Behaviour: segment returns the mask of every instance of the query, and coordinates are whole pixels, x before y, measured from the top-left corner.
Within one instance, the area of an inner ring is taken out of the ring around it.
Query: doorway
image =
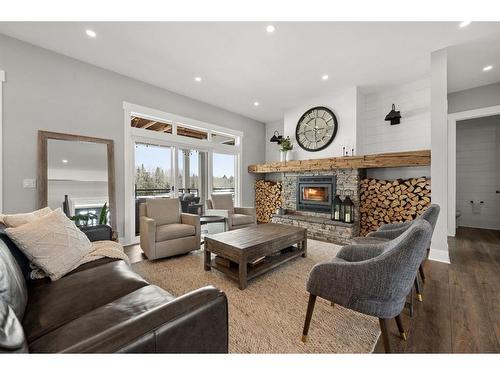
[[[457,134],[457,127],[460,122],[496,116],[500,115],[500,105],[488,107],[448,114],[448,174],[447,178],[448,196],[448,208],[447,213],[448,235],[454,237],[456,233],[457,223]],[[476,213],[482,210],[477,208],[477,204],[481,205],[481,199],[484,203],[485,199],[470,198],[470,193],[468,201],[470,205],[468,209],[472,210],[472,203],[469,202],[474,200],[475,204],[474,209]],[[497,181],[493,191],[495,195],[495,199],[489,202],[498,202],[500,195],[495,192],[500,188]],[[472,162],[470,157],[463,162],[468,163]],[[477,159],[480,167],[482,166],[480,157]],[[459,212],[460,218],[463,212]],[[479,183],[476,179],[474,182]],[[489,191],[492,190],[490,185]]]
[[[457,121],[456,126],[456,227],[463,227],[500,230],[500,115],[494,115],[465,120]]]

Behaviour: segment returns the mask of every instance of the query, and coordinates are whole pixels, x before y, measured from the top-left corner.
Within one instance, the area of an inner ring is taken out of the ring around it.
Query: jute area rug
[[[203,271],[203,251],[198,251],[182,256],[152,262],[147,260],[133,264],[133,269],[151,283],[159,286],[177,296],[207,285],[214,285],[226,293],[229,304],[229,349],[232,353],[372,353],[380,333],[377,319],[338,306],[332,307],[328,301],[318,298],[312,320],[307,344],[300,341],[308,300],[308,294],[305,287],[310,270],[315,263],[332,259],[339,250],[339,246],[312,240],[308,240],[308,258],[296,258],[265,274],[250,281],[244,291],[239,290],[236,283],[216,270]]]

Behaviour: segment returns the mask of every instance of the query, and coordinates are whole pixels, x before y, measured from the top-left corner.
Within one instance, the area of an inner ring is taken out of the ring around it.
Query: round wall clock
[[[335,138],[338,128],[338,122],[333,112],[325,107],[314,107],[305,112],[299,120],[296,127],[296,139],[299,146],[305,150],[314,152],[319,151],[327,147]]]

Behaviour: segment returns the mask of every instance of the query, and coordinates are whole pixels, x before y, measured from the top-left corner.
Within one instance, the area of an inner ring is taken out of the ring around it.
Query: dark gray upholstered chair
[[[302,340],[306,342],[315,303],[318,296],[341,306],[369,315],[378,317],[386,352],[390,352],[387,330],[387,320],[395,318],[401,337],[406,340],[406,335],[400,317],[420,264],[428,246],[432,233],[432,227],[428,222],[422,219],[416,219],[402,235],[391,241],[376,244],[344,246],[332,261],[316,264],[311,270],[307,284],[307,290],[310,294],[303,332]]]
[[[366,237],[357,237],[352,240],[352,244],[360,244],[379,243],[388,241],[394,239],[399,236],[410,227],[412,221],[407,222],[382,225],[377,231],[369,233]],[[431,225],[433,232],[439,215],[440,206],[436,204],[432,204],[418,217],[425,220]],[[430,247],[430,240],[429,244],[419,269],[420,276],[423,282],[425,282],[425,275],[423,266],[428,254]],[[422,291],[417,276],[414,283],[418,301],[423,301]],[[411,315],[413,315],[412,306],[411,309]]]

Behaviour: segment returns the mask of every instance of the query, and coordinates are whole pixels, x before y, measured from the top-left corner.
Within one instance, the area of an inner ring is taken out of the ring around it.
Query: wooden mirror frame
[[[49,139],[69,141],[73,141],[95,143],[105,144],[107,148],[108,190],[108,205],[111,218],[111,225],[114,231],[117,231],[116,214],[116,203],[115,180],[114,149],[114,141],[112,140],[92,137],[69,134],[46,131],[38,130],[38,153],[37,180],[38,209],[46,207],[48,202],[48,184],[47,169],[48,165],[47,148],[47,142]]]

